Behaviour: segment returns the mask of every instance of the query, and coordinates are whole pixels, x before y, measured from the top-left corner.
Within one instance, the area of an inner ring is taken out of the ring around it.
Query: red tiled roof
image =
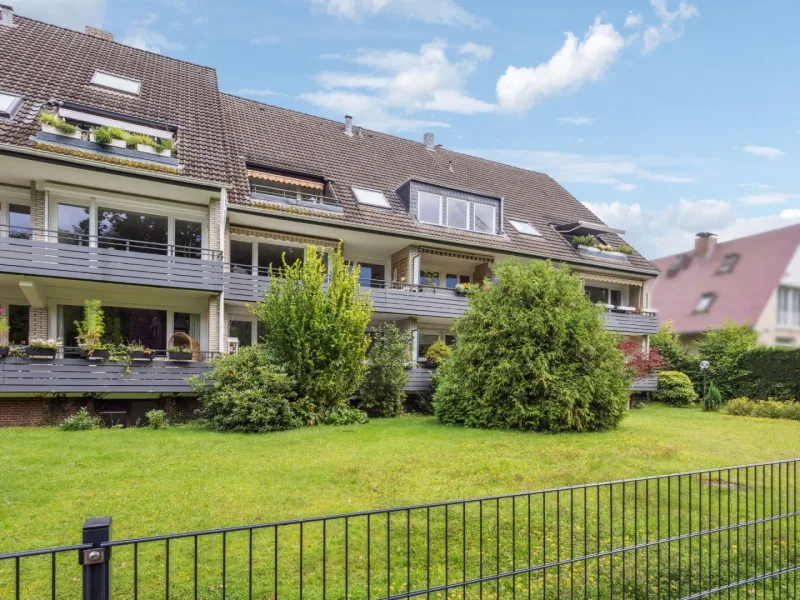
[[[772,293],[779,283],[800,242],[800,224],[717,244],[710,256],[705,258],[695,258],[692,252],[664,257],[654,261],[661,271],[651,290],[650,305],[658,310],[661,323],[673,320],[673,331],[680,333],[695,333],[704,331],[710,327],[718,328],[730,319],[739,324],[755,325]],[[740,258],[731,273],[717,274],[725,255],[738,254]],[[699,300],[705,293],[713,293],[717,297],[706,313],[694,313]],[[671,277],[667,271],[682,257],[689,257],[689,264]]]

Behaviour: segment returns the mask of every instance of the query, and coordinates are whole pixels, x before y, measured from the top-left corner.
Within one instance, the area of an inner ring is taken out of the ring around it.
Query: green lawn
[[[743,418],[692,410],[651,406],[631,412],[618,430],[606,433],[553,435],[473,430],[442,426],[434,418],[414,417],[373,421],[366,425],[308,429],[263,435],[220,434],[194,427],[177,427],[164,431],[136,430],[105,430],[90,432],[64,432],[51,428],[0,428],[3,461],[0,476],[0,552],[79,542],[80,527],[86,517],[112,515],[115,539],[491,495],[568,485],[800,457],[800,422]]]

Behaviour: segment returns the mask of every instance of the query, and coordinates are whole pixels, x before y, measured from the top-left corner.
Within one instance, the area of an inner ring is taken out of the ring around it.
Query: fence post
[[[84,523],[82,533],[82,543],[87,544],[92,544],[92,548],[80,551],[79,562],[83,567],[83,600],[109,600],[110,596],[111,572],[111,547],[103,548],[100,544],[111,540],[111,517],[89,518]]]

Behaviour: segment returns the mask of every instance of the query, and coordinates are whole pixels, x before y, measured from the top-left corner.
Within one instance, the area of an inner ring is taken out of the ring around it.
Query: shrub
[[[653,394],[653,399],[670,406],[683,407],[692,406],[698,397],[689,378],[683,373],[675,371],[661,371],[658,376],[658,385],[657,389]]]
[[[726,405],[726,413],[737,416],[748,416],[764,418],[800,420],[800,403],[796,402],[782,402],[774,400],[771,398],[761,401],[755,401],[751,400],[747,397],[740,397],[729,401]]]
[[[494,272],[497,282],[483,291],[469,294],[469,309],[454,325],[458,341],[449,360],[444,361],[435,374],[434,407],[441,422],[477,427],[549,431],[586,431],[615,428],[625,414],[629,379],[623,368],[624,354],[615,347],[615,337],[604,328],[600,309],[585,295],[581,281],[564,266],[556,267],[549,262],[533,261],[524,265],[514,259],[495,266]]]
[[[712,382],[708,388],[703,400],[703,409],[707,411],[718,411],[722,403],[721,395],[719,390],[713,382]]]
[[[297,401],[293,389],[293,382],[270,357],[265,347],[258,345],[250,347],[241,347],[237,355],[221,355],[211,360],[210,368],[204,376],[190,378],[188,382],[201,399],[203,416],[217,431],[230,431],[252,433],[291,429],[302,426],[308,419],[308,407]]]
[[[50,125],[55,128],[61,133],[69,135],[73,134],[78,131],[76,126],[63,120],[54,113],[45,112],[40,115],[40,122]]]
[[[284,262],[282,278],[274,279],[263,300],[248,308],[264,323],[264,338],[271,354],[295,382],[298,397],[318,411],[349,405],[349,400],[360,386],[366,372],[365,355],[369,342],[365,334],[372,310],[368,295],[362,295],[359,280],[359,269],[344,261],[339,246],[330,256],[328,277],[322,257],[314,246],[308,246],[304,261],[289,265]],[[327,287],[322,286],[329,279]]]
[[[151,147],[154,149],[156,148],[158,144],[152,137],[142,134],[132,134],[127,136],[126,140],[126,146],[132,149],[136,149],[138,145],[143,145]]]
[[[101,307],[101,301],[86,299],[84,302],[84,316],[82,321],[73,321],[77,332],[77,339],[79,347],[90,354],[95,350],[102,348],[101,340],[105,332],[104,317],[104,313]]]
[[[155,409],[147,412],[145,415],[148,420],[148,428],[155,430],[166,429],[168,426],[165,410]]]
[[[617,249],[618,252],[628,255],[632,255],[636,252],[635,251],[631,246],[625,243],[622,243]]]
[[[699,367],[699,358],[691,355],[681,343],[679,335],[672,332],[672,322],[670,321],[661,327],[658,333],[650,336],[650,348],[658,351],[666,362],[666,370],[682,372],[690,378],[696,391],[702,390],[702,373]]]
[[[408,382],[408,375],[403,365],[406,361],[411,341],[411,334],[404,333],[393,323],[388,323],[377,333],[368,357],[366,374],[358,395],[357,407],[371,416],[382,417],[393,417],[399,414],[406,397],[404,388]]]
[[[740,362],[745,354],[756,348],[757,334],[747,325],[739,326],[730,321],[717,330],[709,329],[698,344],[700,359],[709,361],[708,377],[718,387],[724,401],[725,400],[749,393],[748,388],[750,373]]]
[[[571,242],[576,247],[580,245],[591,247],[595,247],[598,243],[596,239],[592,235],[588,235],[573,236]]]
[[[773,419],[782,418],[784,407],[784,403],[770,399],[762,401],[754,402],[751,411],[751,416],[762,418],[771,418]]]
[[[771,397],[781,400],[800,400],[800,379],[797,375],[800,371],[800,348],[755,348],[742,355],[739,361],[739,367],[750,374],[740,393],[746,393],[750,396],[760,398]]]
[[[728,414],[739,416],[751,416],[753,403],[748,397],[740,397],[729,400],[726,404],[725,409]]]
[[[59,427],[62,431],[82,431],[98,429],[101,425],[101,419],[97,416],[89,414],[85,407],[81,407],[74,415],[67,417],[60,422]]]
[[[432,364],[437,365],[441,364],[442,361],[452,356],[452,348],[443,341],[438,340],[431,345],[426,353],[426,357]]]
[[[93,131],[94,141],[101,144],[106,145],[110,144],[114,138],[108,128],[104,127],[99,127]]]
[[[315,415],[315,423],[319,425],[335,426],[340,425],[363,424],[368,422],[368,416],[364,411],[350,407],[336,407],[331,409],[325,410],[320,412]]]

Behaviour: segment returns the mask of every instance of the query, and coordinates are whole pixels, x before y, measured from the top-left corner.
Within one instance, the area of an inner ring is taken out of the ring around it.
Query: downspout
[[[227,190],[222,187],[220,197],[220,215],[219,224],[220,230],[219,234],[220,246],[220,255],[223,261],[225,260],[224,251],[227,245],[225,237],[227,213]],[[219,340],[218,352],[223,353],[227,353],[227,335],[225,335],[225,295],[223,286],[223,291],[220,295],[219,321],[218,326],[219,332],[218,336]]]

